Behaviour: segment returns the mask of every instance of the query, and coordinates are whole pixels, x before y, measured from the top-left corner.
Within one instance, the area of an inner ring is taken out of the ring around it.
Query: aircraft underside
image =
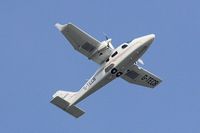
[[[86,83],[80,90],[76,92],[72,92],[60,90],[55,93],[51,102],[52,103],[70,114],[77,118],[84,114],[84,111],[77,107],[75,105],[90,95],[110,82],[116,78],[120,77],[130,83],[152,88],[156,87],[161,81],[157,76],[139,66],[137,62],[142,62],[140,58],[146,51],[154,40],[155,36],[156,35],[152,34],[137,38],[133,40],[128,43],[124,43],[115,49],[114,48],[111,43],[111,39],[101,42],[97,40],[91,36],[74,25],[70,23],[71,24],[60,25],[62,24],[56,24],[56,26],[59,30],[64,36],[71,43],[75,50],[79,51],[79,52],[95,62],[101,66],[90,79]]]

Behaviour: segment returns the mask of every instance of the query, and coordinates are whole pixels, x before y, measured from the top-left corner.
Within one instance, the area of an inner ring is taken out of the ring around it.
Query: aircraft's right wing
[[[161,79],[155,75],[144,69],[136,65],[133,65],[130,69],[130,71],[126,73],[127,74],[121,76],[123,79],[131,83],[147,87],[152,88],[156,87],[161,81]]]
[[[102,43],[87,33],[76,26],[72,24],[71,23],[62,25],[58,23],[55,25],[59,30],[72,45],[74,49],[78,51],[90,59],[91,59],[97,63],[100,64],[105,60],[106,60],[108,56],[112,53],[112,49],[107,49],[103,52],[99,52],[99,51],[101,47]]]

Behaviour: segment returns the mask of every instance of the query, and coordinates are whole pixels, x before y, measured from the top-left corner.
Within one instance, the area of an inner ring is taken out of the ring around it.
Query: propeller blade
[[[103,33],[107,41],[109,39],[106,33]]]
[[[138,61],[137,62],[143,65],[144,65],[144,63],[142,59],[138,59]]]

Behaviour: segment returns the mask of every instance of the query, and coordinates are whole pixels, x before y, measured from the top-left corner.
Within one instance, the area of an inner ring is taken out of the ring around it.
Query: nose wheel
[[[116,75],[116,77],[120,77],[123,73],[122,72],[118,72]]]

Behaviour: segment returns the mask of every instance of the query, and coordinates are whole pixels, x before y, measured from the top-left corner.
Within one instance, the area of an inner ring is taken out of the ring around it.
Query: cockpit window
[[[116,51],[110,56],[113,57],[119,53]]]
[[[122,45],[121,49],[122,48],[123,49],[127,47],[129,45],[126,44]]]
[[[106,62],[110,61],[109,60],[109,59],[110,58],[106,59]]]

